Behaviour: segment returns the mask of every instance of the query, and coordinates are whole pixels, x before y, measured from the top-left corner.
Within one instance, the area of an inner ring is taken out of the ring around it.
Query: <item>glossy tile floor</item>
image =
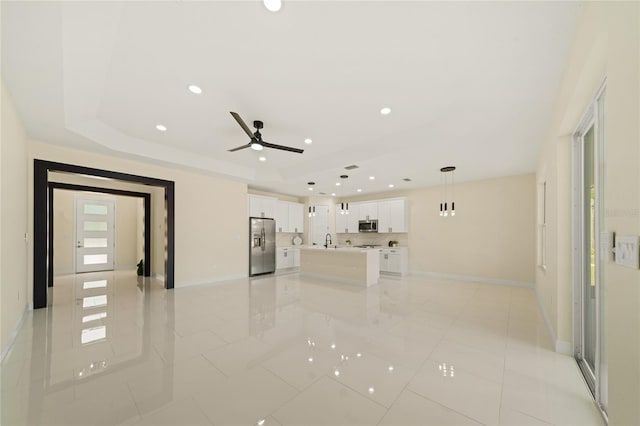
[[[497,425],[599,425],[603,424],[572,359],[552,352],[532,290],[454,281],[438,281],[420,277],[388,278],[368,289],[300,278],[298,273],[166,291],[158,281],[138,279],[132,272],[108,272],[58,278],[51,296],[52,306],[29,315],[2,367],[1,425],[22,424],[96,425],[111,424],[173,425]]]

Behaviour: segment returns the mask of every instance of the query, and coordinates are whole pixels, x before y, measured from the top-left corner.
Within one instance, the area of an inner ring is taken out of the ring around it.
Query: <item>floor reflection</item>
[[[425,278],[382,279],[380,284],[367,289],[324,281],[300,278],[298,274],[259,277],[166,291],[160,281],[136,276],[133,270],[57,277],[48,308],[30,313],[2,365],[1,424],[152,424],[215,424],[282,425],[321,424],[507,424],[539,419],[550,424],[600,424],[600,419],[572,359],[553,352],[532,290],[474,283],[430,280]]]

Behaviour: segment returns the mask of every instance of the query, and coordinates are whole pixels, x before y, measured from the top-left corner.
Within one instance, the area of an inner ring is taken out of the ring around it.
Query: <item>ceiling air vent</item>
[[[403,178],[402,180],[406,182],[410,182],[412,180],[409,178]]]
[[[323,192],[319,192],[320,195],[327,195],[327,194]]]
[[[343,167],[347,170],[353,170],[359,168],[359,166],[355,165],[350,165],[345,167]]]

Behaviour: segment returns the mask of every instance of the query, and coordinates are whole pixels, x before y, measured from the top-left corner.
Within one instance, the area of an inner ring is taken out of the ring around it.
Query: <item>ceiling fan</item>
[[[234,112],[230,112],[230,113],[245,132],[249,136],[251,140],[248,144],[228,150],[229,152],[233,152],[250,147],[255,150],[260,151],[264,148],[270,148],[293,152],[302,154],[304,150],[296,148],[274,144],[263,141],[260,131],[263,127],[263,122],[258,120],[254,121],[253,125],[257,130],[253,133],[238,114]]]

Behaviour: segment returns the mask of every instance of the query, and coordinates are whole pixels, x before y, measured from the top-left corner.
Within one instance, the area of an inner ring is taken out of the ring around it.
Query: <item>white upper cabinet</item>
[[[358,233],[358,219],[359,205],[355,204],[349,203],[349,207],[348,212],[341,213],[340,206],[339,204],[336,205],[336,209],[335,233]]]
[[[407,201],[404,197],[399,199],[380,200],[378,203],[378,233],[401,233],[408,232],[408,214]]]
[[[289,224],[289,203],[277,200],[276,205],[276,213],[275,217],[276,225],[275,223],[276,228],[276,232],[288,232]]]
[[[266,218],[275,218],[276,214],[276,205],[277,199],[275,198],[262,196],[252,195],[248,195],[249,211],[249,217]]]
[[[335,232],[338,233],[348,233],[348,227],[347,220],[348,216],[343,214],[341,214],[340,210],[336,204],[335,219]]]
[[[372,202],[358,203],[358,216],[359,220],[374,220],[378,219],[378,204],[377,200]]]
[[[360,204],[353,204],[349,203],[349,214],[345,214],[346,217],[348,233],[359,233],[359,218]]]
[[[301,233],[304,231],[304,205],[299,203],[288,203],[288,232]]]
[[[277,200],[276,206],[276,213],[275,217],[276,223],[276,232],[285,232],[302,233],[304,224],[304,215],[303,217],[304,208],[303,204]]]

